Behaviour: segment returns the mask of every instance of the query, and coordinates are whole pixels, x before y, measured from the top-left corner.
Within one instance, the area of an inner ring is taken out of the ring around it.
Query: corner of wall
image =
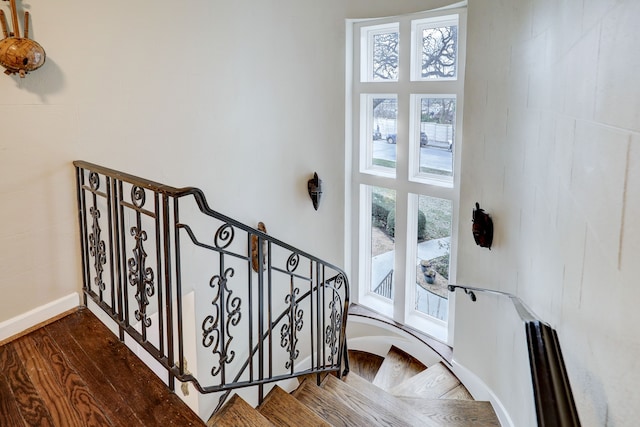
[[[79,293],[75,292],[66,296],[36,308],[20,315],[7,320],[0,323],[0,343],[22,333],[35,326],[47,321],[68,311],[78,307],[80,303],[80,298]]]

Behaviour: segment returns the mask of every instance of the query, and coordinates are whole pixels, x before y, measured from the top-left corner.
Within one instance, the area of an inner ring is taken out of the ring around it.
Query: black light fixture
[[[472,230],[475,242],[478,246],[488,248],[490,251],[493,239],[493,222],[490,216],[482,209],[480,207],[479,203],[476,202],[472,215]]]
[[[322,180],[319,179],[318,174],[314,171],[314,177],[308,181],[308,192],[313,204],[315,210],[318,210],[319,205],[322,194]]]

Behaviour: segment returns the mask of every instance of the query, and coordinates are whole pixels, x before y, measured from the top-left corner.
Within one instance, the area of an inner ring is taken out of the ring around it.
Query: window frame
[[[360,45],[361,47],[364,43],[367,47],[366,51],[361,49],[360,62],[367,64],[367,67],[360,67],[360,79],[362,82],[389,83],[397,82],[399,79],[383,79],[375,80],[373,70],[374,44],[373,40],[376,35],[386,34],[394,32],[399,32],[399,26],[393,22],[385,23],[363,27],[360,34]],[[400,72],[400,53],[398,53],[398,76]],[[401,42],[400,35],[399,33],[398,42],[399,46]]]
[[[347,222],[352,225],[346,236],[345,246],[352,277],[352,300],[391,318],[397,322],[419,329],[446,343],[452,343],[455,294],[449,294],[449,322],[442,322],[415,309],[415,279],[417,244],[408,244],[417,233],[417,215],[418,195],[449,199],[452,205],[449,283],[455,283],[460,189],[460,161],[462,146],[463,98],[465,61],[466,7],[433,12],[419,13],[405,16],[363,21],[348,21],[347,32],[351,36],[347,44],[347,100],[346,190],[345,209]],[[420,115],[415,115],[412,97],[456,97],[455,137],[452,155],[452,177],[445,182],[433,176],[416,176],[413,167],[419,161],[420,139],[420,127],[415,127],[415,120],[420,121]],[[366,253],[371,244],[371,195],[366,196],[364,189],[367,185],[386,188],[396,191],[396,236],[401,236],[402,245],[396,239],[394,278],[394,299],[390,301],[371,292],[371,265]],[[453,15],[458,15],[457,66],[457,79],[412,79],[413,67],[411,63],[412,52],[416,52],[415,41],[416,22],[431,22]],[[371,146],[373,128],[367,120],[362,120],[363,96],[397,96],[396,167],[394,177],[371,167],[371,153],[363,155],[362,143]],[[363,68],[359,64],[372,58],[363,47],[363,27],[388,29],[397,21],[399,30],[398,81],[371,81],[363,78]]]

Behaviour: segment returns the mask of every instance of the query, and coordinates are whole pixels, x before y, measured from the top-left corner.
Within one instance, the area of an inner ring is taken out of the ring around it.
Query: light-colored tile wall
[[[636,43],[640,36],[640,3],[634,0],[521,0],[510,2],[470,1],[469,8],[461,212],[470,211],[477,200],[493,217],[497,231],[491,252],[475,247],[470,231],[461,233],[458,283],[488,287],[518,294],[540,316],[558,330],[583,425],[625,425],[638,418],[640,339],[635,327],[639,319],[640,288],[637,278],[640,272],[640,203],[640,81],[636,77],[640,62]],[[456,310],[456,342],[464,341],[474,318],[461,310]],[[475,360],[491,359],[495,346],[487,346],[486,354],[469,351],[456,352],[456,359],[473,367]],[[509,402],[508,381],[488,379]],[[463,216],[462,230],[469,225]]]

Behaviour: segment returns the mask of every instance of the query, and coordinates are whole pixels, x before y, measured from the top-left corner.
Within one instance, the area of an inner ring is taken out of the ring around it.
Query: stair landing
[[[61,426],[70,427],[91,425],[131,427],[164,426],[168,425],[191,426],[205,426],[201,419],[194,413],[148,368],[97,319],[89,310],[83,309],[72,313],[48,325],[0,346],[0,426]]]

